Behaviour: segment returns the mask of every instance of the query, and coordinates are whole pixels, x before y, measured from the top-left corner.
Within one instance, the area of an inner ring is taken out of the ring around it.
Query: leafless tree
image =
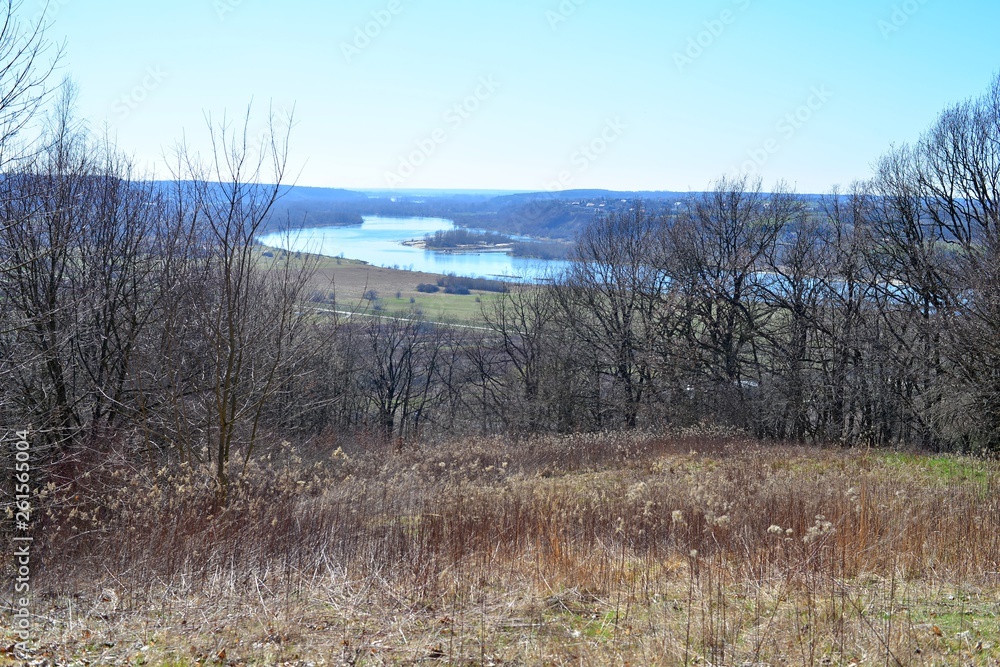
[[[48,81],[60,59],[61,51],[45,37],[43,19],[33,23],[26,23],[20,19],[22,3],[17,0],[0,1],[0,173],[6,174],[17,167],[17,161],[32,156],[34,137],[25,129],[40,118],[39,111],[48,97]],[[0,229],[20,225],[22,212],[10,200],[2,202],[4,217],[0,221]],[[17,313],[5,309],[0,316],[0,335],[8,340],[21,321]],[[8,356],[0,361],[0,379],[5,379],[11,371],[27,360]],[[10,272],[19,266],[5,253],[0,259],[0,280],[8,280]],[[0,415],[18,411],[7,391],[0,394]],[[28,261],[28,257],[20,256],[19,261]]]
[[[760,331],[774,314],[759,297],[761,273],[780,235],[799,210],[799,203],[793,194],[781,190],[771,195],[764,194],[760,181],[743,177],[736,180],[725,178],[710,192],[694,198],[669,229],[668,272],[687,316],[686,334],[699,358],[701,378],[693,390],[705,393],[720,409],[724,418],[740,423],[745,422],[747,390],[760,384],[758,347]]]
[[[19,389],[18,400],[24,415],[40,426],[49,444],[64,446],[116,430],[134,410],[134,362],[138,340],[154,309],[151,298],[160,261],[154,256],[160,201],[151,185],[135,179],[133,167],[108,143],[95,142],[73,119],[73,87],[67,86],[44,135],[46,149],[5,176],[2,185],[5,225],[0,231],[0,249],[4,262],[0,293],[15,321],[4,337],[9,376]]]
[[[510,291],[500,296],[482,309],[483,316],[488,325],[496,334],[517,386],[515,393],[523,400],[517,400],[513,395],[507,399],[514,404],[518,413],[518,425],[534,432],[539,426],[539,412],[542,407],[541,385],[546,371],[548,338],[551,327],[556,326],[556,306],[548,289],[539,286]]]
[[[820,353],[823,394],[817,406],[819,423],[818,437],[824,441],[849,444],[861,441],[870,429],[863,421],[865,362],[866,342],[876,300],[877,281],[868,261],[868,251],[871,245],[868,229],[865,225],[868,194],[861,184],[855,184],[849,192],[843,194],[836,188],[821,204],[824,230],[819,241],[824,246],[825,268],[815,277],[822,287],[822,297],[817,325],[823,342]]]
[[[444,339],[441,329],[424,323],[420,317],[408,318],[370,317],[364,325],[362,340],[364,355],[359,379],[369,401],[376,428],[386,438],[397,436],[402,439],[419,432],[420,425],[429,417],[426,413],[436,401],[439,388],[436,384]]]
[[[916,170],[925,216],[936,233],[935,247],[947,263],[948,271],[943,281],[952,291],[950,300],[943,304],[935,303],[937,319],[947,319],[947,329],[955,337],[936,349],[936,354],[944,353],[953,366],[964,388],[961,399],[956,400],[954,387],[949,393],[953,399],[941,405],[959,408],[950,421],[968,422],[966,415],[970,410],[978,415],[975,429],[966,429],[970,441],[994,449],[1000,447],[1000,346],[1000,316],[996,296],[1000,283],[996,268],[1000,253],[1000,79],[998,75],[985,95],[948,108],[922,139],[916,150]]]
[[[248,461],[266,425],[261,422],[269,403],[280,390],[283,369],[304,350],[300,333],[305,317],[299,306],[312,270],[309,257],[286,254],[283,260],[265,258],[257,241],[285,187],[290,127],[279,127],[272,113],[263,136],[252,136],[250,109],[239,122],[207,120],[211,151],[206,161],[183,145],[178,152],[181,172],[173,175],[180,184],[176,206],[190,232],[186,273],[195,277],[200,290],[189,303],[182,337],[168,343],[179,359],[169,361],[173,367],[183,368],[193,333],[202,332],[193,338],[196,351],[194,386],[182,392],[198,399],[193,404],[186,399],[179,416],[195,423],[194,433],[204,435],[208,458],[214,461],[221,501],[225,499],[230,482],[229,466],[236,447]],[[189,454],[197,455],[201,448],[188,441],[181,444]]]
[[[816,436],[820,426],[816,406],[822,401],[823,379],[819,371],[826,342],[821,335],[820,311],[829,281],[830,257],[828,253],[827,227],[821,219],[808,213],[800,202],[771,252],[766,255],[761,277],[758,282],[760,299],[771,311],[769,322],[760,332],[765,347],[763,367],[758,371],[764,380],[759,392],[757,418],[762,427],[774,437],[801,440]]]
[[[640,406],[653,395],[653,374],[652,345],[658,309],[669,282],[658,255],[662,248],[662,220],[646,211],[641,202],[634,202],[629,211],[610,213],[598,219],[579,239],[573,263],[562,280],[558,281],[554,293],[561,307],[563,319],[575,334],[581,348],[593,355],[595,366],[610,382],[608,416],[621,415],[625,428],[635,428],[638,424]]]
[[[23,133],[33,121],[39,118],[39,112],[49,95],[48,80],[61,58],[62,50],[45,38],[45,17],[40,17],[34,22],[25,22],[19,17],[24,4],[19,0],[2,0],[0,4],[0,170],[6,170],[12,160],[30,156],[32,151],[26,150],[33,142],[34,137],[24,137]]]

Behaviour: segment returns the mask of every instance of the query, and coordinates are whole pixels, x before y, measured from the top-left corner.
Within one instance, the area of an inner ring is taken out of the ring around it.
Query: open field
[[[515,442],[483,437],[401,450],[341,439],[298,453],[286,445],[249,469],[243,486],[224,510],[214,507],[209,473],[180,465],[148,473],[125,451],[70,486],[51,488],[40,501],[48,510],[37,535],[44,565],[34,583],[37,645],[30,664],[173,665],[1000,665],[1000,468],[994,463],[965,458],[763,445],[736,436],[677,434],[551,437]],[[0,664],[23,664],[4,653]]]
[[[308,261],[316,269],[309,291],[327,299],[335,298],[337,310],[372,312],[374,303],[364,297],[373,291],[376,295],[383,314],[407,317],[420,313],[428,320],[438,322],[455,322],[474,325],[482,322],[481,308],[497,298],[497,293],[474,291],[469,295],[456,295],[441,293],[430,294],[418,292],[416,288],[421,283],[435,284],[441,275],[376,267],[361,261],[296,253],[298,260],[293,257],[294,267]],[[276,259],[281,259],[284,251],[268,248],[261,251],[272,253]]]

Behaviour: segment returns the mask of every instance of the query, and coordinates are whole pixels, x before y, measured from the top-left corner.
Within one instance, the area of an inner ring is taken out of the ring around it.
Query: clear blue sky
[[[174,0],[165,3],[127,0],[50,0],[50,38],[67,42],[62,72],[79,84],[79,111],[96,131],[107,127],[124,149],[164,177],[161,157],[183,135],[197,147],[204,138],[204,112],[241,114],[253,98],[257,112],[296,107],[291,159],[302,185],[356,188],[465,188],[542,190],[550,187],[677,190],[702,190],[724,173],[752,170],[770,184],[784,178],[802,192],[818,192],[868,176],[872,162],[893,143],[915,140],[945,105],[982,93],[1000,68],[1000,7],[996,2],[927,0],[840,0],[831,3],[782,0],[716,0],[695,3],[672,0],[440,0],[286,0]],[[21,13],[36,15],[44,0],[25,0]],[[357,38],[367,25],[371,42]]]

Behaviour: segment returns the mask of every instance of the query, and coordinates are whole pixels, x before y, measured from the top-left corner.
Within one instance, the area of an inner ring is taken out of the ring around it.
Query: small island
[[[463,229],[445,230],[426,235],[422,238],[404,242],[404,245],[451,254],[463,253],[500,252],[509,253],[513,248],[513,242],[510,237],[496,232],[474,231]]]
[[[446,231],[439,231],[414,240],[404,241],[402,245],[450,254],[469,253],[498,252],[505,253],[515,257],[532,258],[548,260],[555,259],[566,259],[572,246],[568,243],[555,241],[543,242],[532,240],[515,239],[507,235],[495,232],[463,229],[455,229]]]

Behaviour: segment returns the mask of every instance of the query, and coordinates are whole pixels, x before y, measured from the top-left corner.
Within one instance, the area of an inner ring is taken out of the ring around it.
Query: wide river
[[[420,240],[427,234],[455,229],[453,221],[437,218],[403,218],[365,217],[363,225],[330,227],[308,228],[264,235],[259,239],[265,245],[295,252],[306,252],[333,257],[342,257],[364,261],[376,266],[440,274],[453,274],[461,276],[492,278],[496,277],[529,282],[545,278],[567,266],[566,262],[513,257],[501,252],[456,253],[450,254],[403,245],[403,241]]]

